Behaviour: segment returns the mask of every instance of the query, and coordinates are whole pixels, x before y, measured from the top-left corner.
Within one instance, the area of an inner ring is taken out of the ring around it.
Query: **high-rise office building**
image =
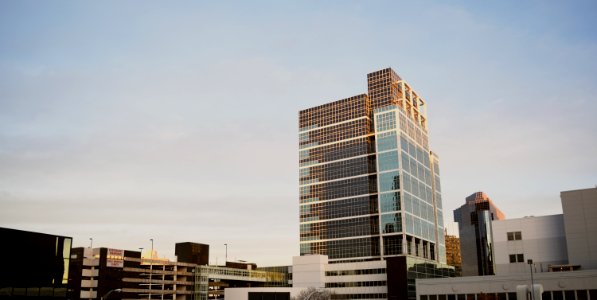
[[[433,261],[446,263],[442,207],[439,180],[438,157],[429,149],[426,109],[426,103],[411,87],[391,69],[387,68],[367,75],[369,92],[300,111],[299,122],[300,192],[300,255],[323,254],[328,256],[331,263],[385,260],[394,257],[414,256]]]
[[[486,194],[482,192],[476,192],[466,198],[466,203],[454,211],[454,219],[459,225],[460,247],[461,251],[462,275],[465,276],[488,275],[495,275],[495,256],[494,252],[492,222],[494,220],[503,220],[506,216],[497,208]]]

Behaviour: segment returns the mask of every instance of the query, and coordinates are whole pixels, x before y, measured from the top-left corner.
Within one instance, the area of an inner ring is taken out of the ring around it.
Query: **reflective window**
[[[376,131],[379,132],[394,129],[396,128],[396,118],[395,114],[392,110],[391,112],[380,114],[377,115],[375,119],[376,127]]]
[[[402,231],[401,224],[401,216],[398,212],[394,214],[385,214],[381,215],[381,227],[383,233],[389,233],[400,232]]]
[[[413,217],[409,214],[405,214],[405,218],[406,218],[405,222],[406,230],[407,233],[414,234],[413,221]]]
[[[404,206],[406,211],[412,213],[413,211],[413,201],[412,196],[408,193],[404,193]]]
[[[380,187],[380,192],[395,190],[399,189],[400,187],[399,176],[399,172],[396,171],[392,172],[383,173],[379,175],[380,179],[379,185]]]
[[[368,237],[366,238],[347,239],[316,242],[301,243],[301,251],[300,255],[311,254],[317,254],[328,255],[330,259],[357,257],[370,256],[378,256],[380,253],[379,244],[380,242],[378,237]]]
[[[407,155],[405,151],[403,151],[402,154],[402,167],[405,171],[410,173],[410,159],[408,155]]]
[[[394,193],[383,193],[379,195],[380,204],[381,206],[380,208],[381,212],[389,212],[396,211],[400,210],[400,195],[399,191]]]
[[[402,254],[403,250],[402,243],[402,235],[394,235],[390,236],[385,236],[383,237],[384,249],[384,255],[393,255]]]
[[[384,171],[398,169],[398,153],[395,151],[389,151],[391,152],[386,152],[378,154],[378,159],[379,171]]]
[[[377,150],[378,152],[390,150],[398,148],[397,147],[397,138],[395,130],[390,132],[387,132],[377,135]]]
[[[315,223],[303,224],[300,225],[300,241],[320,240],[351,237],[377,234],[379,233],[378,228],[378,216],[372,217],[368,216],[366,217],[362,217],[336,220],[324,221]]]

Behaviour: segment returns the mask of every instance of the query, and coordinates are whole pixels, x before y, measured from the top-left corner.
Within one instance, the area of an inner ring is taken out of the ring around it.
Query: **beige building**
[[[561,198],[564,216],[564,223],[566,238],[569,264],[574,265],[580,265],[581,269],[597,269],[597,187],[595,188],[567,191],[561,192]]]

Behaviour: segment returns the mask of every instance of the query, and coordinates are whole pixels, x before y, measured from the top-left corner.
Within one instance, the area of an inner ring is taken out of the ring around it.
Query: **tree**
[[[301,291],[297,296],[292,299],[294,300],[330,300],[333,293],[331,291],[324,289],[317,289],[314,287],[310,287],[306,289]]]

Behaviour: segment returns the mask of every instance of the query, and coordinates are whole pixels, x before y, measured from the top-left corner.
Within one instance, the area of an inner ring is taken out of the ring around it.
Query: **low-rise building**
[[[170,261],[166,259],[152,258],[141,258],[141,252],[108,248],[75,248],[71,257],[71,299],[99,299],[110,292],[117,292],[110,295],[110,299],[175,299],[179,300],[196,299],[196,294],[194,281],[196,264]]]
[[[461,277],[441,279],[435,279],[417,280],[417,300],[521,300],[517,296],[517,288],[521,286],[525,290],[532,285],[530,274],[519,273],[506,275]],[[597,299],[597,270],[588,270],[584,271],[562,272],[547,272],[534,274],[533,283],[541,285],[543,292],[539,294],[543,299],[535,298],[535,300],[592,300]]]
[[[111,292],[110,299],[169,299],[183,300],[192,299],[197,300],[224,299],[224,289],[231,287],[284,287],[290,285],[290,270],[286,267],[279,267],[257,268],[256,264],[239,262],[226,262],[226,266],[211,266],[207,265],[209,258],[209,245],[193,243],[176,243],[177,262],[158,258],[154,253],[149,257],[142,257],[142,252],[108,248],[74,248],[71,256],[70,269],[72,276],[70,284],[71,291],[69,299],[99,299]]]
[[[0,248],[0,257],[4,258],[0,266],[0,299],[67,299],[67,287],[69,279],[69,260],[72,242],[72,238],[63,236],[5,228],[0,228],[0,240],[2,244]]]
[[[428,279],[416,280],[417,300],[481,300],[490,299],[503,300],[524,299],[530,294],[531,286],[535,286],[534,300],[584,300],[597,299],[597,217],[597,188],[561,192],[563,215],[529,217],[507,220],[492,221],[494,252],[498,274],[494,276],[473,276],[444,279]],[[517,292],[522,293],[519,298]]]
[[[454,276],[454,268],[447,265],[441,265],[436,262],[412,256],[404,256],[388,258],[385,260],[343,263],[329,263],[326,255],[307,255],[293,257],[292,274],[292,287],[282,288],[229,288],[225,290],[226,300],[253,300],[253,297],[263,297],[272,296],[282,297],[282,293],[289,297],[296,297],[300,292],[310,288],[323,289],[331,292],[331,299],[414,299],[416,295],[415,290],[415,279],[420,278],[434,278]]]

